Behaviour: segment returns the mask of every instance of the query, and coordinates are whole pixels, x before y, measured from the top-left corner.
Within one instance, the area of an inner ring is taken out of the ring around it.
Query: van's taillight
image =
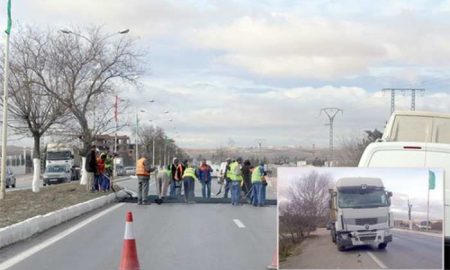
[[[422,147],[418,146],[405,146],[402,148],[407,149],[422,149]]]

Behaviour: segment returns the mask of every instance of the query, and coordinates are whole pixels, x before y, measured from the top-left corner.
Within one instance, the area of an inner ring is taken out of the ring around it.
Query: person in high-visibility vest
[[[264,183],[265,179],[264,172],[264,165],[261,161],[260,164],[253,169],[251,177],[252,187],[252,205],[255,206],[263,206],[265,202],[265,187]]]
[[[233,206],[235,206],[239,205],[240,199],[241,182],[243,181],[241,166],[242,162],[242,158],[238,157],[235,161],[230,164],[229,169],[229,175],[231,182],[231,202]]]
[[[231,180],[229,176],[230,176],[229,171],[229,167],[232,161],[231,158],[227,158],[226,161],[225,169],[223,173],[223,178],[225,182],[225,187],[224,194],[223,198],[228,198],[228,194],[231,186]]]
[[[154,169],[156,168],[152,168],[148,159],[148,154],[144,153],[140,155],[141,157],[136,163],[136,173],[138,180],[138,205],[145,204],[151,204],[147,201],[149,188],[150,173],[156,170]]]
[[[195,183],[198,179],[197,178],[196,171],[190,163],[191,162],[185,162],[186,167],[185,167],[182,178],[183,178],[184,190],[185,202],[188,203],[193,203],[194,195],[194,187]]]
[[[162,167],[158,172],[156,176],[156,187],[158,199],[155,200],[156,203],[160,204],[163,202],[165,195],[166,197],[168,186],[170,185],[171,179],[171,172],[164,166],[162,166]]]

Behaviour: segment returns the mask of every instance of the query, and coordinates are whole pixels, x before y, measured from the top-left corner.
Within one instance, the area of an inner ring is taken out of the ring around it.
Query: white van
[[[419,167],[444,169],[445,202],[445,227],[444,229],[446,241],[446,246],[450,244],[450,144],[436,143],[410,142],[376,142],[370,144],[365,150],[361,158],[358,167],[411,167],[415,168]]]
[[[418,142],[441,143],[450,144],[450,114],[448,113],[427,112],[413,111],[395,111],[391,116],[385,128],[383,135],[382,140],[387,141]]]

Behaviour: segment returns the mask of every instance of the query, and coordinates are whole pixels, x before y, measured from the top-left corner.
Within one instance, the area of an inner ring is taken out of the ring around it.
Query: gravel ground
[[[86,187],[81,185],[78,183],[68,183],[66,184],[53,185],[41,188],[40,193],[34,193],[30,190],[20,190],[6,193],[6,196],[4,200],[0,200],[0,228],[22,221],[37,215],[41,215],[79,203],[93,199],[110,193],[111,192],[102,192],[92,193],[86,192]]]

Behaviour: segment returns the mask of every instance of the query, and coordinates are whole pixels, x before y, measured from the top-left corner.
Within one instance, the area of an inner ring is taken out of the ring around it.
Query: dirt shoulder
[[[320,228],[310,234],[312,235],[306,239],[292,250],[292,255],[288,257],[282,262],[280,262],[280,269],[351,269],[376,269],[380,267],[369,257],[365,251],[354,250],[342,252],[338,251],[335,245],[331,240],[330,232],[324,228]]]
[[[41,215],[76,204],[109,194],[110,192],[102,192],[92,193],[86,192],[86,187],[81,185],[78,183],[68,183],[66,184],[53,185],[41,188],[40,193],[34,193],[30,190],[19,190],[6,193],[6,196],[4,200],[0,200],[0,228],[8,226],[25,220],[34,216]]]

